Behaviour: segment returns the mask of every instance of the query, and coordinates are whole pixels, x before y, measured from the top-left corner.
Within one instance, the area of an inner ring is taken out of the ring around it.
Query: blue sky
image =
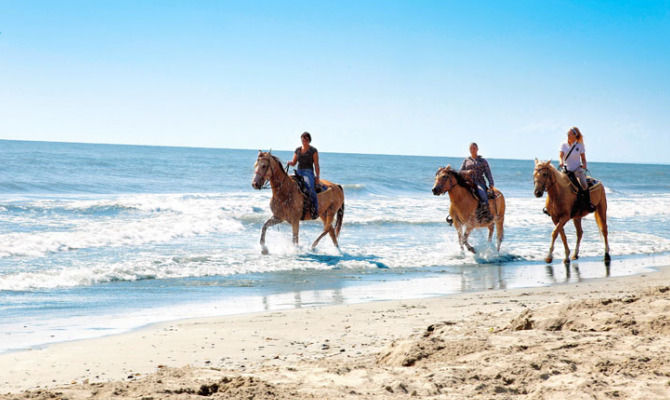
[[[299,146],[299,133],[309,130],[319,151],[450,156],[465,156],[469,141],[478,141],[481,155],[498,158],[555,158],[569,126],[578,125],[584,133],[589,161],[670,163],[670,1],[480,1],[474,2],[426,1],[0,1],[0,139],[64,141],[287,150]]]

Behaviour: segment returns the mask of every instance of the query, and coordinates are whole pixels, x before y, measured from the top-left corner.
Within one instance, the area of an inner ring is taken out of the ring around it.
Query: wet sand
[[[486,291],[436,298],[359,304],[178,321],[146,327],[126,334],[52,345],[45,348],[0,354],[0,399],[162,399],[233,398],[276,399],[393,398],[478,399],[505,398],[552,399],[670,399],[670,267],[657,272],[629,277],[601,279],[542,288]]]

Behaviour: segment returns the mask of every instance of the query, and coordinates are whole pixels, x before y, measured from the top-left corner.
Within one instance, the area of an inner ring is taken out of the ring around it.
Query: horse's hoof
[[[570,262],[571,264],[570,258],[565,258],[563,261],[563,262],[566,266],[569,265],[570,265]]]
[[[268,255],[269,253],[268,249],[266,248],[268,247],[263,247],[261,253],[264,255]]]
[[[609,253],[606,253],[604,257],[604,263],[606,267],[609,267],[611,262],[611,259]]]
[[[468,250],[474,254],[476,253],[475,249],[472,247],[468,247]]]
[[[576,254],[575,254],[571,257],[573,261],[574,260],[578,260],[579,258],[580,257]]]

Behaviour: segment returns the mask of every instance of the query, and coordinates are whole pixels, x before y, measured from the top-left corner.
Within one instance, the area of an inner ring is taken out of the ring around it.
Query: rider
[[[490,169],[487,160],[478,155],[478,145],[474,142],[469,145],[469,149],[471,156],[465,159],[462,164],[459,172],[467,171],[471,174],[471,178],[475,186],[476,191],[479,198],[478,219],[483,222],[493,219],[488,206],[488,201],[487,186],[484,177],[488,180],[489,187],[493,189],[494,183]]]
[[[568,142],[562,144],[559,151],[560,167],[567,172],[572,172],[578,181],[580,188],[580,194],[589,213],[595,211],[595,207],[590,200],[590,192],[587,184],[585,170],[587,169],[587,165],[583,135],[577,127],[572,127],[567,133]]]
[[[303,177],[309,188],[312,205],[311,214],[312,218],[318,218],[318,198],[316,192],[316,185],[319,185],[319,178],[320,172],[318,150],[310,144],[312,140],[310,132],[302,132],[301,137],[302,146],[295,149],[293,160],[286,163],[290,166],[298,165],[296,173]]]

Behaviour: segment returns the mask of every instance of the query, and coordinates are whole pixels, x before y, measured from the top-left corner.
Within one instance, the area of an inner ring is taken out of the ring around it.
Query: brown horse
[[[494,187],[495,199],[489,199],[489,208],[494,218],[488,222],[482,222],[477,219],[476,212],[480,200],[474,196],[470,186],[462,176],[450,166],[446,166],[438,169],[436,173],[435,182],[432,191],[434,195],[440,195],[448,191],[451,203],[449,213],[453,221],[454,226],[457,231],[460,245],[462,250],[464,244],[470,252],[475,252],[474,248],[467,241],[470,234],[473,229],[487,227],[489,230],[488,240],[491,241],[495,224],[497,231],[497,249],[499,252],[504,232],[503,228],[505,209],[505,199],[501,192]]]
[[[270,202],[270,206],[273,216],[265,222],[262,228],[260,242],[263,254],[267,254],[268,250],[265,244],[265,237],[267,228],[285,221],[292,225],[293,237],[293,243],[297,246],[299,235],[299,223],[303,216],[303,206],[305,198],[298,185],[294,179],[286,173],[280,160],[268,152],[259,151],[258,157],[255,164],[255,174],[252,180],[252,187],[260,190],[269,179],[273,194]],[[324,229],[312,245],[313,249],[324,235],[329,234],[335,246],[339,249],[338,238],[342,225],[344,210],[344,194],[341,186],[321,179],[320,184],[325,185],[327,189],[317,194],[318,198],[318,209],[319,215],[324,225]],[[334,228],[332,224],[337,214],[337,220]],[[311,218],[308,211],[305,218]]]
[[[553,260],[554,243],[558,234],[560,234],[565,250],[564,264],[570,264],[569,252],[570,253],[564,228],[565,224],[572,218],[575,226],[577,237],[576,247],[572,259],[579,259],[579,248],[583,233],[581,220],[589,213],[585,210],[580,210],[572,216],[573,205],[577,200],[577,193],[571,184],[569,177],[555,168],[550,161],[542,162],[535,159],[534,180],[534,193],[537,198],[541,197],[546,190],[547,194],[546,209],[551,217],[555,227],[552,233],[550,249],[545,261],[550,264]],[[590,187],[590,197],[592,204],[596,206],[595,219],[604,240],[605,250],[604,261],[607,266],[610,262],[608,239],[608,231],[606,219],[607,203],[605,191],[602,182]]]

